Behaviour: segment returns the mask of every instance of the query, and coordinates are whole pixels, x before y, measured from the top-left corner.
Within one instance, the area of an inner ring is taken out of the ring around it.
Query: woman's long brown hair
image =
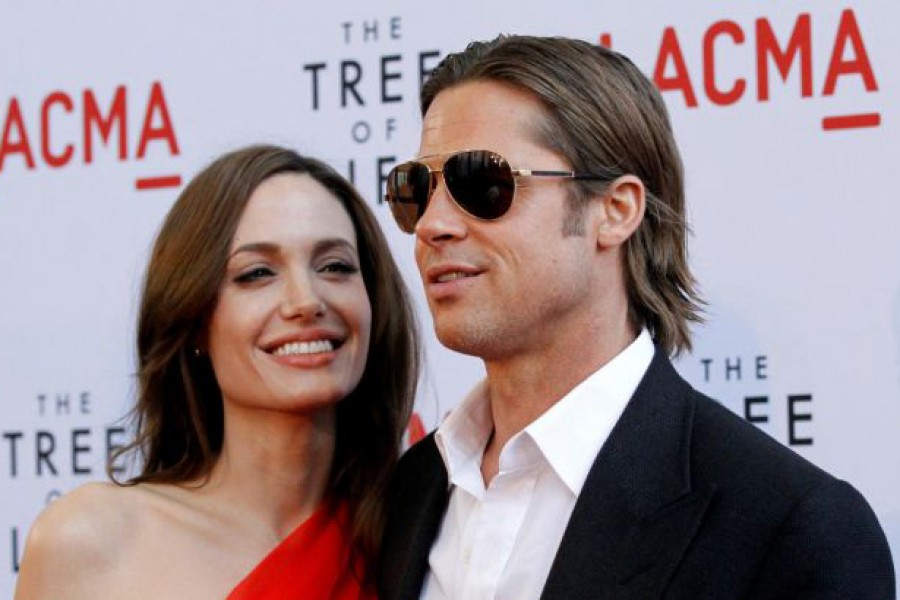
[[[134,412],[135,438],[111,457],[110,466],[123,454],[137,458],[137,474],[122,484],[129,485],[145,482],[180,483],[204,480],[217,460],[223,441],[223,400],[208,359],[194,354],[201,343],[225,273],[230,244],[249,198],[259,184],[275,174],[289,172],[310,175],[332,193],[351,217],[358,239],[362,274],[372,308],[372,331],[367,363],[359,385],[337,405],[336,447],[327,489],[328,500],[345,503],[349,510],[349,533],[355,553],[372,565],[384,524],[383,495],[400,450],[402,435],[411,412],[417,382],[420,347],[408,293],[375,217],[351,184],[324,163],[276,146],[252,146],[224,155],[199,173],[178,197],[159,231],[146,272],[137,326],[138,388]]]

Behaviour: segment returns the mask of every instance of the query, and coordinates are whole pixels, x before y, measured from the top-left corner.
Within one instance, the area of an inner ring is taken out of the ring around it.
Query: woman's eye
[[[248,283],[260,280],[274,275],[274,273],[269,267],[254,267],[238,274],[233,280],[237,283]]]
[[[349,262],[338,260],[330,261],[326,263],[320,268],[320,272],[327,273],[350,274],[354,274],[359,272],[359,268],[354,264]]]

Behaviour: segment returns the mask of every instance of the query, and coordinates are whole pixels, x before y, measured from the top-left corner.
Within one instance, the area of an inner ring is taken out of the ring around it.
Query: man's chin
[[[496,336],[492,336],[483,328],[476,323],[445,319],[439,319],[434,322],[436,335],[441,344],[451,350],[464,354],[479,357],[483,357],[490,354],[490,346],[496,342]]]

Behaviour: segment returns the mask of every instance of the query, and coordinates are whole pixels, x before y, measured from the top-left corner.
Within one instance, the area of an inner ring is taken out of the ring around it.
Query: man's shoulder
[[[762,554],[752,597],[801,597],[804,591],[823,598],[842,597],[893,598],[894,577],[890,550],[876,515],[863,495],[850,484],[823,470],[753,425],[712,400],[698,399],[693,442],[692,463],[695,479],[715,484],[717,491],[716,503],[710,510],[708,528],[718,533],[712,536],[720,541],[740,530],[742,553],[756,546]],[[699,539],[696,546],[707,550],[709,556],[723,556],[722,545],[707,546]]]
[[[817,484],[836,480],[793,450],[783,445],[756,425],[739,416],[719,402],[698,391],[676,371],[668,359],[658,352],[647,374],[646,387],[637,394],[643,394],[643,418],[656,413],[660,403],[674,403],[680,408],[669,411],[669,416],[678,416],[672,424],[688,425],[678,444],[687,443],[691,475],[695,482],[712,483],[718,487],[744,484],[762,489],[769,488],[777,482],[775,493],[799,494]]]
[[[712,519],[743,523],[745,532],[753,531],[770,542],[770,553],[780,548],[779,554],[788,562],[798,555],[827,564],[838,564],[834,557],[856,553],[858,563],[841,565],[836,572],[845,573],[870,567],[881,576],[890,573],[890,555],[883,532],[873,511],[863,495],[849,483],[832,475],[711,399],[700,396],[697,400],[691,466],[695,482],[711,483],[717,488],[718,504]]]
[[[433,430],[420,440],[408,448],[402,455],[400,461],[401,466],[409,464],[418,464],[424,462],[432,462],[435,460],[440,460],[440,454],[438,450],[435,438],[436,430]]]
[[[394,478],[394,487],[407,487],[417,482],[422,483],[437,477],[442,477],[446,480],[446,471],[435,440],[435,430],[424,437],[404,452],[399,461]]]
[[[694,427],[692,433],[692,463],[698,474],[706,473],[721,480],[738,479],[753,485],[763,484],[780,492],[801,494],[815,486],[837,483],[837,480],[794,450],[782,444],[760,428],[737,415],[718,402],[695,391]]]
[[[661,401],[685,403],[690,433],[681,441],[690,445],[687,450],[689,475],[693,488],[716,488],[718,508],[724,513],[733,513],[736,517],[752,520],[751,514],[777,523],[794,509],[802,510],[806,504],[830,504],[867,515],[872,511],[862,496],[849,484],[838,479],[717,401],[696,390],[671,368],[657,368],[654,372],[659,375],[656,382],[666,390]]]
[[[744,561],[754,574],[753,597],[802,597],[802,590],[816,590],[817,597],[851,597],[832,594],[834,590],[866,589],[866,593],[853,597],[892,598],[893,574],[890,551],[878,520],[865,498],[850,484],[826,472],[766,432],[685,383],[673,384],[663,401],[684,402],[690,425],[681,442],[686,444],[687,474],[692,489],[715,491],[697,536],[693,541],[690,564],[706,565],[718,561]]]

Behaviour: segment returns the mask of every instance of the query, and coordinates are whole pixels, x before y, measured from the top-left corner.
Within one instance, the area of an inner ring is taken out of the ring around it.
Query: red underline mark
[[[876,127],[880,126],[881,120],[880,113],[864,113],[866,114],[844,115],[840,116],[824,117],[822,123],[823,129],[827,131],[834,130],[858,128],[871,127]]]
[[[137,190],[145,190],[175,187],[180,187],[182,180],[180,175],[172,175],[170,176],[165,176],[142,178],[136,179],[135,186]]]

